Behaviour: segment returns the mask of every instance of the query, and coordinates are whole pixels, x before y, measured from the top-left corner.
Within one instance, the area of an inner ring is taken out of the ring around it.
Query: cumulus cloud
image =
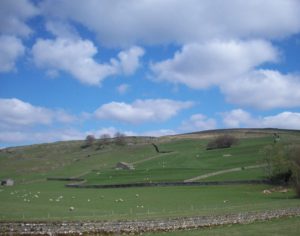
[[[241,41],[235,41],[211,41],[206,43],[185,45],[182,50],[176,53],[173,58],[160,62],[152,64],[151,68],[154,73],[155,79],[163,81],[168,81],[174,83],[181,83],[196,89],[202,89],[214,85],[218,85],[229,82],[233,78],[237,77],[257,66],[265,62],[272,61],[276,61],[277,57],[277,52],[270,43],[261,40]]]
[[[279,52],[269,43],[261,40],[252,40],[250,41],[213,41],[202,44],[196,44],[186,45],[170,59],[160,62],[152,64],[151,68],[154,74],[155,80],[184,84],[194,89],[204,89],[210,86],[218,86],[226,98],[228,102],[241,105],[262,109],[285,108],[300,106],[300,81],[298,75],[287,74],[283,74],[275,70],[259,69],[256,68],[267,62],[277,62]]]
[[[38,106],[34,106],[29,103],[23,101],[15,98],[9,99],[0,99],[0,118],[1,126],[8,127],[23,126],[34,125],[39,124],[48,125],[55,121],[67,123],[73,121],[74,117],[62,110],[53,110],[46,108]]]
[[[187,102],[177,101],[166,99],[148,99],[146,100],[137,100],[130,104],[122,102],[113,102],[105,104],[98,108],[95,112],[95,117],[99,119],[109,119],[121,121],[123,122],[136,124],[149,121],[164,121],[169,119],[177,114],[180,110],[188,108],[192,106],[192,102]]]
[[[215,119],[209,118],[202,114],[193,114],[189,119],[182,122],[180,129],[181,130],[185,132],[197,131],[206,130],[216,129],[217,125],[217,123]]]
[[[16,60],[24,54],[25,50],[25,48],[22,43],[19,39],[13,36],[2,35],[1,37],[0,35],[0,72],[8,72],[14,69]]]
[[[107,127],[97,130],[81,131],[77,129],[71,128],[63,128],[59,129],[57,128],[53,130],[38,131],[28,130],[16,131],[12,130],[8,131],[0,131],[0,143],[22,144],[24,142],[28,144],[31,143],[42,143],[59,141],[80,140],[84,140],[87,135],[91,134],[98,138],[103,134],[109,134],[112,138],[116,132],[120,132],[128,136],[138,135],[131,131],[121,131],[113,127]]]
[[[51,20],[46,22],[46,29],[50,32],[55,36],[62,38],[68,38],[79,39],[79,35],[76,29],[70,24],[68,22],[56,20]]]
[[[91,0],[84,1],[78,0],[69,1],[65,0],[58,1],[55,5],[51,0],[46,0],[40,4],[43,13],[49,17],[54,18],[77,22],[91,30],[97,34],[100,43],[112,46],[126,46],[134,44],[154,44],[175,43],[184,44],[209,40],[216,38],[275,38],[284,37],[299,32],[300,28],[300,16],[299,12],[300,4],[299,0],[267,0],[263,1],[259,0],[246,1],[236,0],[221,1],[217,0],[189,0],[185,1],[177,0],[168,0],[164,1],[156,0],[125,1],[121,0],[112,2],[104,0],[97,1]],[[99,20],[100,15],[105,20]]]
[[[68,72],[80,81],[87,84],[94,85],[98,84],[104,78],[117,72],[114,67],[110,65],[98,64],[93,58],[97,53],[97,49],[91,41],[87,40],[72,40],[63,38],[59,38],[55,40],[49,40],[39,39],[36,43],[32,48],[33,58],[36,65],[54,70],[60,70]]]
[[[173,135],[177,134],[177,132],[173,130],[169,129],[161,129],[157,130],[154,130],[145,132],[140,135],[145,136],[157,137],[169,135]]]
[[[294,112],[285,111],[277,114],[263,117],[254,117],[248,112],[244,110],[240,109],[236,109],[231,111],[222,113],[223,121],[226,127],[233,128],[246,127],[269,128],[277,128],[296,129],[300,129],[300,113]]]
[[[118,57],[119,61],[114,59],[112,61],[115,67],[120,68],[118,69],[126,75],[130,75],[134,73],[136,71],[140,64],[139,60],[144,54],[145,53],[143,49],[139,47],[135,46],[134,46],[129,49],[130,50],[122,51],[118,54]]]
[[[39,13],[39,10],[28,0],[20,0],[16,1],[8,0],[1,0],[0,3],[0,31],[2,34],[6,34],[22,36],[28,36],[32,31],[28,25],[27,26],[26,21],[35,16]]]
[[[226,127],[233,128],[241,127],[241,126],[245,125],[249,127],[254,127],[252,126],[256,123],[253,119],[250,113],[247,112],[242,109],[234,109],[233,111],[227,112],[222,113],[223,121]]]
[[[91,85],[97,85],[104,79],[109,76],[124,72],[125,73],[132,73],[137,69],[139,62],[139,57],[143,55],[143,49],[136,47],[132,48],[119,54],[120,60],[112,59],[111,63],[103,64],[97,62],[94,58],[98,51],[94,44],[89,40],[65,38],[58,38],[54,40],[50,39],[39,39],[32,48],[33,58],[36,65],[49,70],[55,70],[67,72],[83,83]]]
[[[221,85],[221,88],[226,97],[229,102],[237,104],[249,106],[262,109],[271,109],[281,107],[287,108],[290,107],[296,107],[300,106],[300,77],[295,75],[287,74],[281,74],[280,72],[272,70],[255,70],[244,75],[234,80],[229,83]]]
[[[287,112],[282,112],[276,115],[272,116],[267,116],[262,119],[263,126],[268,127],[288,128],[291,129],[300,129],[300,113],[285,111]]]
[[[13,143],[15,144],[27,142],[25,143],[41,143],[59,141],[78,140],[82,140],[85,138],[84,133],[81,132],[75,129],[56,129],[58,130],[38,131],[0,131],[0,142],[7,143]]]
[[[89,134],[93,134],[96,137],[101,137],[101,135],[106,134],[111,135],[109,136],[114,137],[117,132],[119,132],[127,136],[137,136],[137,133],[136,133],[132,131],[127,130],[127,131],[117,129],[116,127],[106,127],[96,130],[92,130],[85,132],[84,131],[85,135]]]

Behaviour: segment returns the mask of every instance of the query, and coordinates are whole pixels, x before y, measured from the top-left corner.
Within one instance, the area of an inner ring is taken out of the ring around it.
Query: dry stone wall
[[[210,186],[229,185],[250,184],[270,184],[272,183],[268,180],[238,180],[234,181],[220,181],[198,182],[157,182],[139,183],[117,184],[109,184],[105,185],[99,184],[94,184],[76,183],[72,183],[64,185],[67,187],[78,188],[120,188],[141,187],[159,187],[180,186]]]
[[[158,220],[146,220],[103,222],[46,222],[32,223],[18,222],[12,223],[4,222],[0,223],[0,235],[76,235],[80,235],[84,234],[89,235],[102,235],[139,234],[145,232],[168,231],[191,229],[221,225],[232,224],[246,224],[251,222],[268,220],[276,218],[292,216],[300,216],[300,207],[298,208],[293,208],[277,210],[273,210],[262,212],[253,212],[213,216],[205,216],[191,217],[177,218]]]

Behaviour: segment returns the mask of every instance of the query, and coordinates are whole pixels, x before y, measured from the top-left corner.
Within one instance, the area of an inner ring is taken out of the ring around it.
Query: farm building
[[[3,179],[5,180],[1,180],[1,185],[4,186],[13,186],[14,185],[14,181],[11,179]]]
[[[125,162],[119,162],[117,163],[115,168],[118,169],[130,170],[134,170],[134,169],[133,165]]]

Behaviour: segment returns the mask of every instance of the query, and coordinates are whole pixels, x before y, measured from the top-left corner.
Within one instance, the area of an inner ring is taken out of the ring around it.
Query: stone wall
[[[230,185],[251,184],[270,184],[272,183],[268,180],[238,180],[234,181],[220,181],[198,182],[159,182],[149,183],[151,182],[145,183],[139,183],[117,184],[112,184],[106,185],[96,184],[72,183],[64,185],[67,187],[80,188],[120,188],[141,187],[159,187],[180,186],[211,186]]]
[[[80,178],[64,177],[48,177],[47,180],[50,181],[84,181],[84,179]]]
[[[193,229],[220,225],[233,224],[245,224],[257,221],[261,221],[290,216],[300,216],[300,208],[289,208],[287,209],[273,210],[261,212],[253,212],[234,214],[211,216],[203,216],[193,217],[175,218],[159,220],[147,220],[125,221],[97,222],[46,222],[34,223],[16,222],[14,223],[0,222],[0,235],[60,235],[80,235],[84,234],[93,235],[130,234],[139,234],[145,232],[172,231],[176,230]]]

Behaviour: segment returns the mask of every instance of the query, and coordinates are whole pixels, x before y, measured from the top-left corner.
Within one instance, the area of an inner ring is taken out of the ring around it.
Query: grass
[[[271,187],[259,185],[220,186],[200,187],[174,187],[111,189],[79,189],[65,188],[61,182],[47,182],[16,186],[9,188],[2,189],[0,193],[0,202],[5,203],[0,205],[0,220],[56,220],[60,219],[69,220],[108,220],[157,218],[200,215],[216,215],[248,211],[261,211],[265,210],[289,207],[300,207],[300,201],[294,198],[294,192],[290,190],[288,193],[281,193],[277,192],[270,195],[266,195],[262,193],[263,190]],[[71,206],[76,209],[70,213],[69,209]]]
[[[255,180],[264,179],[266,178],[265,168],[263,166],[262,168],[248,169],[241,170],[241,171],[226,173],[218,175],[205,178],[203,181],[214,181],[233,180],[247,180],[251,179]]]
[[[195,230],[189,230],[172,232],[164,233],[148,233],[142,235],[146,236],[175,236],[179,235],[192,236],[209,236],[211,235],[216,236],[220,235],[221,236],[254,236],[258,235],[271,236],[283,236],[281,235],[290,236],[298,236],[300,231],[300,217],[294,217],[290,218],[275,219],[270,221],[262,222],[256,222],[251,224],[243,225],[231,225],[221,226],[210,228],[206,228]]]
[[[111,220],[156,218],[220,214],[249,211],[259,211],[289,207],[300,207],[300,201],[294,198],[295,194],[291,189],[288,193],[274,193],[265,196],[262,191],[271,186],[253,185],[194,187],[157,187],[118,189],[76,189],[63,187],[67,182],[46,181],[46,177],[71,177],[80,176],[86,179],[88,184],[110,184],[119,183],[180,181],[204,174],[226,169],[260,164],[264,162],[263,148],[273,142],[272,133],[265,136],[242,138],[239,144],[231,148],[206,151],[206,145],[209,140],[204,139],[172,137],[158,139],[154,140],[161,150],[173,152],[166,154],[157,154],[150,142],[140,139],[134,139],[135,144],[122,147],[111,145],[99,150],[97,146],[81,149],[81,141],[63,142],[14,148],[0,151],[0,178],[13,178],[17,183],[12,187],[0,187],[0,221],[21,220]],[[220,180],[259,179],[264,178],[263,168],[228,173],[211,177],[205,180]],[[134,163],[135,171],[115,170],[115,165],[120,161]],[[287,133],[281,135],[282,142],[299,142],[300,137],[298,133]],[[75,211],[69,211],[70,206],[75,207]]]

